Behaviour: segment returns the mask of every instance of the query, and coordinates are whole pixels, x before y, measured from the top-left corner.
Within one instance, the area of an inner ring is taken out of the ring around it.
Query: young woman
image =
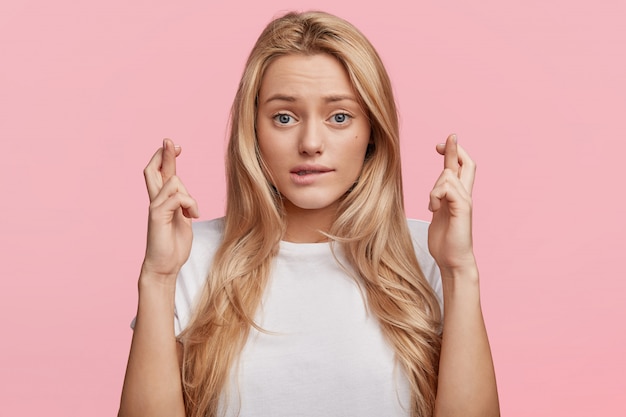
[[[494,416],[500,414],[494,372],[480,305],[478,272],[472,248],[471,199],[475,165],[453,134],[435,148],[444,158],[444,168],[430,195],[431,224],[406,220],[403,207],[397,115],[389,79],[377,53],[363,35],[350,24],[332,15],[317,13],[289,14],[270,23],[260,36],[249,57],[234,101],[227,158],[228,197],[225,218],[191,224],[198,215],[197,205],[175,173],[175,159],[182,149],[166,139],[144,171],[150,202],[147,248],[139,279],[139,304],[119,416]]]

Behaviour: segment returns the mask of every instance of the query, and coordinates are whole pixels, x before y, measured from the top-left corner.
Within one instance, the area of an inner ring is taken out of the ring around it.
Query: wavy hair
[[[289,13],[271,22],[261,34],[249,56],[232,106],[230,134],[226,164],[228,187],[223,239],[214,258],[207,282],[189,326],[180,337],[184,344],[182,372],[186,410],[189,417],[217,416],[220,397],[225,390],[230,370],[235,365],[252,326],[260,330],[254,317],[267,284],[272,262],[284,232],[285,216],[281,199],[273,189],[259,150],[255,130],[257,97],[263,76],[269,64],[278,57],[290,54],[331,54],[344,66],[370,120],[372,144],[368,150],[358,182],[341,201],[337,217],[328,233],[334,245],[342,246],[365,291],[368,307],[381,323],[382,332],[395,351],[396,359],[407,376],[411,387],[411,416],[431,416],[434,408],[441,341],[440,331],[441,317],[439,304],[416,259],[404,211],[400,160],[398,119],[390,81],[380,58],[370,42],[353,26],[340,18],[321,12]]]

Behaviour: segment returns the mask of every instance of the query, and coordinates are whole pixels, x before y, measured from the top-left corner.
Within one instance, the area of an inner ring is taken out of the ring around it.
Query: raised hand
[[[144,170],[145,179],[150,201],[146,254],[142,267],[142,273],[154,277],[163,278],[172,282],[187,259],[190,253],[192,238],[191,218],[199,218],[197,203],[190,195],[176,174],[176,157],[181,153],[181,148],[168,139],[164,139],[162,148],[158,149]]]
[[[444,144],[437,145],[437,151],[444,156],[444,168],[431,191],[429,208],[432,212],[433,216],[429,231],[429,250],[436,261],[443,274],[456,272],[469,268],[476,268],[472,240],[472,200],[471,196],[475,175],[476,165],[463,148],[457,144],[456,135],[450,135]]]

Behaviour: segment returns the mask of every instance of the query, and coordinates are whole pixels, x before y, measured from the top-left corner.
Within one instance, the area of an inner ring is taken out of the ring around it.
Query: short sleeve
[[[204,288],[212,263],[215,254],[221,242],[223,233],[223,218],[213,220],[193,223],[193,229],[194,237],[189,258],[180,271],[177,280],[175,299],[174,329],[177,336],[186,328],[196,307],[197,302]]]
[[[413,242],[415,253],[423,273],[437,296],[443,314],[443,296],[442,283],[440,271],[434,259],[428,249],[428,234],[429,222],[418,220],[409,219],[408,225]]]
[[[179,272],[176,283],[175,298],[174,326],[175,334],[177,337],[188,325],[199,298],[204,288],[214,256],[221,242],[223,233],[223,218],[193,223],[193,238],[190,256]],[[135,320],[134,318],[130,326],[134,328]]]

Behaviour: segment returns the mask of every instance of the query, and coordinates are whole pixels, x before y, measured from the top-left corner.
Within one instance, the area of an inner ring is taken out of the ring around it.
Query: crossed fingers
[[[476,165],[465,150],[461,146],[457,144],[456,135],[449,135],[445,143],[437,145],[436,149],[440,154],[444,155],[444,169],[431,192],[429,207],[430,211],[437,211],[440,207],[444,199],[452,203],[456,202],[465,201],[471,206],[471,195],[475,177]]]
[[[144,170],[144,176],[149,196],[151,202],[154,199],[167,181],[176,174],[176,157],[181,153],[181,148],[168,139],[164,139],[163,143],[163,147],[158,149],[153,156]]]
[[[166,211],[173,211],[180,207],[182,208],[185,217],[199,217],[198,212],[197,203],[189,194],[182,182],[176,175],[176,157],[180,154],[181,150],[180,146],[175,146],[171,140],[165,139],[163,142],[163,147],[158,149],[153,156],[144,170],[144,176],[150,200],[150,206],[153,208],[160,207]]]

